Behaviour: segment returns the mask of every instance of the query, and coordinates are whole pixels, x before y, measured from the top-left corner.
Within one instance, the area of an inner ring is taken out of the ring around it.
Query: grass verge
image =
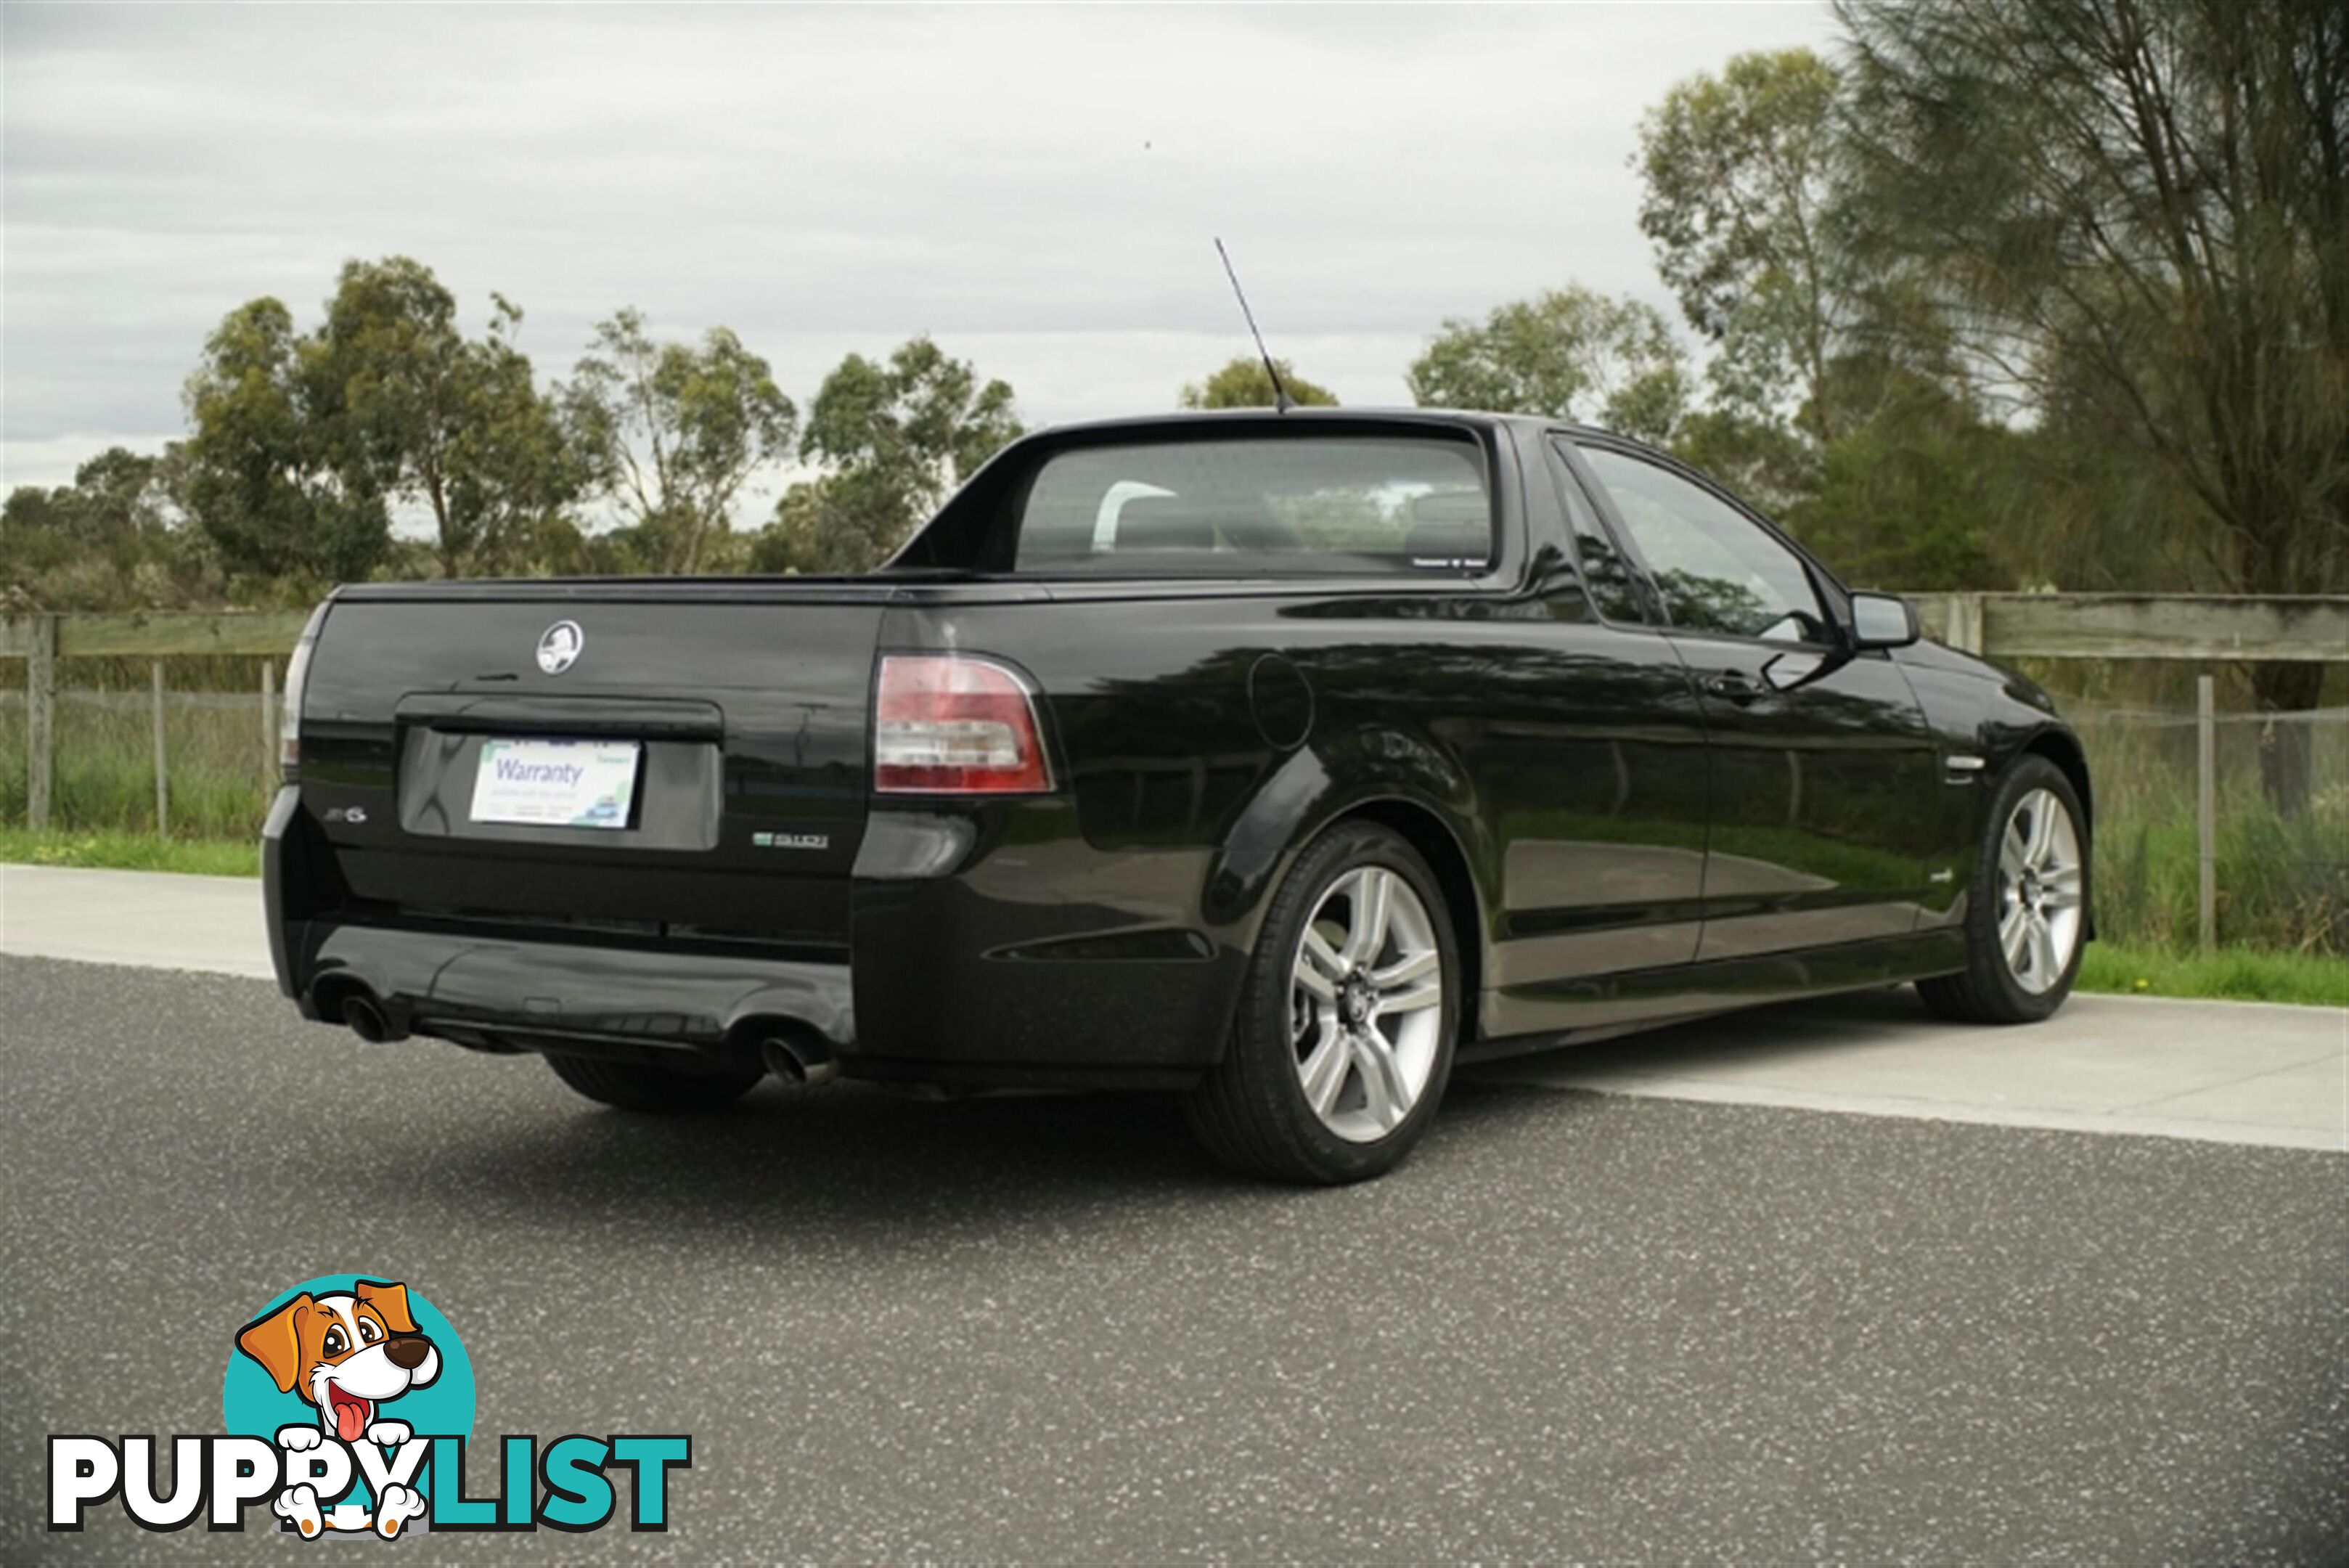
[[[116,831],[51,831],[36,834],[23,828],[0,826],[0,861],[34,865],[149,870],[220,876],[258,876],[260,867],[258,841],[243,839],[159,839],[155,835]]]
[[[2085,991],[2167,997],[2235,1000],[2349,1007],[2349,957],[2235,948],[2220,950],[2209,954],[2175,952],[2153,947],[2098,941],[2087,946],[2077,985]]]

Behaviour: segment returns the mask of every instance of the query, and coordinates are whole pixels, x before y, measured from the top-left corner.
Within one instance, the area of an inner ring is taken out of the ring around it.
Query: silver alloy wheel
[[[1359,867],[1342,875],[1325,890],[1306,924],[1293,962],[1291,1018],[1297,1067],[1307,1101],[1329,1131],[1352,1143],[1373,1143],[1402,1123],[1425,1090],[1440,1050],[1444,979],[1441,951],[1427,908],[1401,874],[1376,865]]]
[[[2009,973],[2024,991],[2036,996],[2052,989],[2066,971],[2079,943],[2083,916],[2084,864],[2077,831],[2068,809],[2050,790],[2034,788],[2017,800],[2002,834],[1999,847],[1997,934]]]

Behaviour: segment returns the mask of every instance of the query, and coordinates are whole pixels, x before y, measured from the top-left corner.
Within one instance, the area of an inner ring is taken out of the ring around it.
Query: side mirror
[[[1909,646],[1920,640],[1922,632],[1915,607],[1899,596],[1870,592],[1855,592],[1849,598],[1853,643],[1858,650],[1887,649]]]

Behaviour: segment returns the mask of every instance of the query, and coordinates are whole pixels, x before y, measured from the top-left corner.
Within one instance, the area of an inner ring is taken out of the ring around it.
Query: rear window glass
[[[1492,555],[1492,507],[1480,452],[1471,444],[1433,438],[1283,437],[1152,442],[1071,449],[1050,457],[1037,470],[1017,520],[1016,569],[1022,572],[1248,576],[1384,571],[1456,571],[1484,566]]]

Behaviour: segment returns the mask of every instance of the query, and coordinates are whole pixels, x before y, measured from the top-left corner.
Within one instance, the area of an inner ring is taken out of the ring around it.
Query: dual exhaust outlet
[[[762,1035],[758,1042],[759,1055],[770,1072],[795,1085],[816,1085],[836,1078],[839,1064],[826,1044],[811,1031]],[[340,1021],[359,1039],[369,1044],[383,1044],[406,1038],[410,1034],[404,1019],[396,1019],[370,992],[356,989],[342,1001]]]
[[[347,998],[341,1009],[342,1021],[361,1040],[370,1044],[380,1044],[407,1037],[408,1032],[404,1025],[395,1026],[379,1003],[368,992],[357,992]]]

